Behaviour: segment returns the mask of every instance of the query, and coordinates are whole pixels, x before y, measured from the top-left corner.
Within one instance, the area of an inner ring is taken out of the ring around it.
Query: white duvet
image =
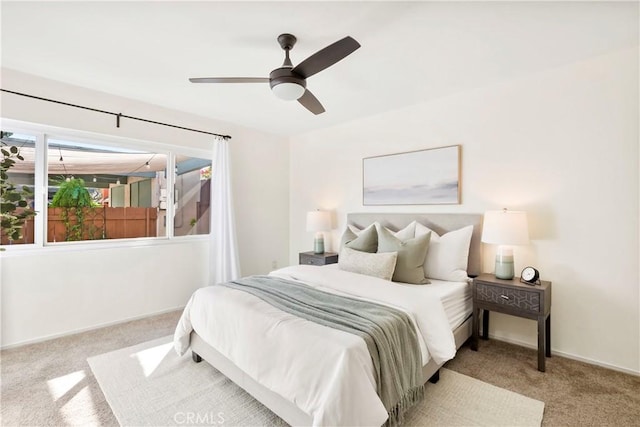
[[[360,337],[341,331],[316,324],[284,312],[248,293],[220,286],[211,286],[196,290],[187,304],[175,332],[174,341],[176,351],[182,355],[188,350],[191,331],[195,331],[209,344],[229,359],[254,380],[293,403],[312,418],[314,426],[339,425],[382,425],[387,419],[386,410],[377,395],[372,363],[365,343]],[[324,291],[353,296],[400,308],[410,315],[418,330],[424,366],[432,357],[439,365],[454,357],[456,351],[455,341],[440,298],[435,294],[428,294],[415,287],[398,285],[388,281],[335,269],[307,266],[293,266],[274,271],[271,275],[302,282]]]

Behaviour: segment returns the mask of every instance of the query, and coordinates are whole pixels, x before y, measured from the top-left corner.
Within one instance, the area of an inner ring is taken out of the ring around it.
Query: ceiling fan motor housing
[[[282,67],[274,70],[270,73],[270,86],[272,90],[279,98],[287,100],[294,100],[300,98],[304,93],[306,89],[306,79],[292,71],[291,67]]]

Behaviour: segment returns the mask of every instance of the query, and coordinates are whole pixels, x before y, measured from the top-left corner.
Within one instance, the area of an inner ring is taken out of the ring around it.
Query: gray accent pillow
[[[340,252],[338,265],[340,269],[347,271],[366,275],[380,278],[386,280],[391,280],[396,265],[397,253],[393,252],[387,253],[368,253],[355,250],[346,247]]]
[[[351,230],[348,227],[343,234],[340,247],[341,250],[346,247],[352,249],[363,252],[376,253],[378,245],[378,234],[374,225],[373,224],[363,230],[357,235]]]
[[[378,252],[398,252],[396,267],[393,276],[393,281],[414,284],[429,284],[429,280],[425,277],[424,264],[430,241],[431,233],[403,241],[399,239],[382,226],[378,231]]]

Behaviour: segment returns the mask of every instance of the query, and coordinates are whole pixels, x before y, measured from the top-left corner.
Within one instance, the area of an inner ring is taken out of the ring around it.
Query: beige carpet
[[[179,358],[174,351],[169,336],[159,339],[89,358],[88,362],[107,400],[120,424],[125,426],[190,425],[286,425],[283,421],[208,364],[204,363],[194,364],[189,354]],[[488,384],[443,368],[440,381],[436,384],[427,384],[426,399],[407,413],[405,425],[436,426],[516,426],[541,425],[545,403]]]

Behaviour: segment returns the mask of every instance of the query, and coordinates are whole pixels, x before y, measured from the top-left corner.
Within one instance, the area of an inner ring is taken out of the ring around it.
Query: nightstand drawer
[[[317,266],[325,265],[325,263],[324,259],[320,258],[310,257],[301,257],[300,262],[300,264],[309,265],[319,265]]]
[[[299,254],[299,264],[304,265],[310,265],[321,266],[338,262],[338,254],[336,253],[327,252],[320,254],[316,254],[313,252],[303,252]]]
[[[505,306],[508,306],[534,313],[541,313],[541,308],[540,293],[535,291],[530,291],[510,288],[487,284],[480,282],[476,284],[476,299],[479,301],[484,301]]]

